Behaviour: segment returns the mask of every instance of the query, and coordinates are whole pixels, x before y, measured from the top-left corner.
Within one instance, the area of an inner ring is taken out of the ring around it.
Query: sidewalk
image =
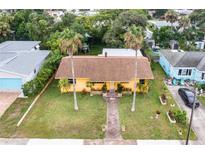
[[[18,138],[17,139],[11,138],[12,139],[4,138],[0,138],[0,145],[184,145],[185,143],[185,141],[175,140],[134,140],[112,139],[111,141],[104,139],[99,139],[93,140],[85,139],[36,139]],[[190,141],[190,144],[195,143],[195,141]]]

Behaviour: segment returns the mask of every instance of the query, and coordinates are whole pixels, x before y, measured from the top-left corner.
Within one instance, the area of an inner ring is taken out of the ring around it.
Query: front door
[[[112,80],[110,83],[110,91],[115,90],[114,82]]]

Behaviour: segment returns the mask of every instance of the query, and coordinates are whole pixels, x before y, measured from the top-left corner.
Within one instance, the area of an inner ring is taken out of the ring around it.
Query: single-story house
[[[137,53],[137,56],[143,56],[140,50],[139,51],[138,49],[136,54],[136,50],[132,49],[118,48],[103,48],[102,53],[102,54],[97,55],[100,56],[106,56],[110,57],[110,56],[114,57],[112,56],[116,57],[117,55],[117,57],[121,56],[126,57],[135,57]]]
[[[199,83],[205,83],[205,52],[173,52],[170,50],[161,50],[160,53],[160,58],[159,62],[162,67],[168,76],[174,78],[184,80],[191,80],[196,81]]]
[[[34,47],[39,44],[33,43],[33,45],[30,44],[30,40],[28,43],[24,43],[27,41],[23,41],[22,45],[20,45],[21,40],[20,42],[16,43],[7,43],[9,44],[5,43],[0,44],[0,91],[15,91],[22,92],[22,85],[31,80],[34,79],[38,72],[42,64],[46,58],[48,56],[50,51],[44,50],[46,51],[40,50],[33,50],[33,46]],[[11,46],[8,45],[10,44]]]
[[[154,79],[150,66],[150,63],[146,57],[116,57],[94,56],[74,56],[73,59],[74,63],[76,87],[76,92],[81,92],[85,90],[89,92],[92,91],[101,91],[103,85],[106,84],[108,90],[113,89],[117,90],[117,86],[120,82],[124,89],[128,90],[133,91],[134,85],[134,76],[137,71],[137,81],[138,85],[137,90],[138,91],[148,92],[149,87],[148,84],[148,80]],[[61,61],[59,67],[55,76],[55,79],[68,79],[70,86],[66,88],[61,89],[61,92],[73,92],[72,79],[72,74],[70,64],[70,57],[64,57]],[[92,87],[88,86],[88,83],[92,83]],[[137,61],[137,67],[135,66]]]

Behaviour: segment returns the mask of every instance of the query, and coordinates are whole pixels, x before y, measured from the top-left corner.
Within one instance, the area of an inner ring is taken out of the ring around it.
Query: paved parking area
[[[205,113],[205,109],[201,104],[200,107],[196,109],[195,109],[193,118],[192,127],[192,128],[195,132],[197,136],[197,141],[193,141],[192,144],[205,144]],[[176,102],[181,109],[186,111],[187,113],[188,118],[190,118],[191,112],[191,108],[187,107],[184,103],[184,102],[181,98],[178,93],[179,86],[167,86],[169,90],[172,94]]]
[[[0,118],[9,107],[17,98],[20,94],[21,93],[15,92],[0,92]]]

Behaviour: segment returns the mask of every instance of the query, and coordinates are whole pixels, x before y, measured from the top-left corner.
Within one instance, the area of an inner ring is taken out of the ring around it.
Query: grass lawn
[[[91,44],[90,47],[90,51],[85,54],[82,52],[79,53],[79,55],[97,55],[102,53],[103,48],[104,48],[107,46],[103,44]]]
[[[27,116],[25,120],[22,124],[16,131],[14,136],[17,137],[42,138],[75,138],[90,139],[103,138],[104,134],[102,131],[102,126],[106,121],[105,113],[106,115],[106,105],[103,100],[101,96],[94,96],[92,97],[87,94],[78,94],[77,96],[79,107],[79,112],[75,112],[73,108],[73,94],[61,94],[57,86],[57,81],[53,81],[46,91],[40,98],[31,111]]]
[[[26,98],[28,99],[23,98],[19,98],[11,105],[0,119],[0,137],[14,137],[14,135],[16,131],[16,126],[18,122],[23,115],[26,111],[29,106],[32,102],[34,98],[33,97],[31,98]]]
[[[147,94],[138,94],[136,98],[136,112],[132,112],[130,111],[132,99],[132,96],[124,96],[121,98],[119,107],[120,117],[121,124],[125,126],[126,131],[122,133],[123,138],[128,139],[185,139],[187,127],[176,124],[170,124],[168,119],[165,113],[171,109],[178,109],[176,104],[174,108],[169,105],[175,103],[175,102],[169,92],[166,88],[163,82],[163,79],[165,75],[159,64],[153,63],[153,66],[152,66],[155,79],[156,80],[150,81],[150,92]],[[159,96],[163,93],[167,94],[169,100],[166,106],[161,105],[159,100]],[[159,119],[155,119],[156,112],[158,109],[161,113]],[[195,139],[196,137],[192,131],[191,135],[191,139]],[[183,133],[182,137],[178,133],[179,128]]]
[[[201,104],[205,107],[205,96],[198,96],[198,98]]]

